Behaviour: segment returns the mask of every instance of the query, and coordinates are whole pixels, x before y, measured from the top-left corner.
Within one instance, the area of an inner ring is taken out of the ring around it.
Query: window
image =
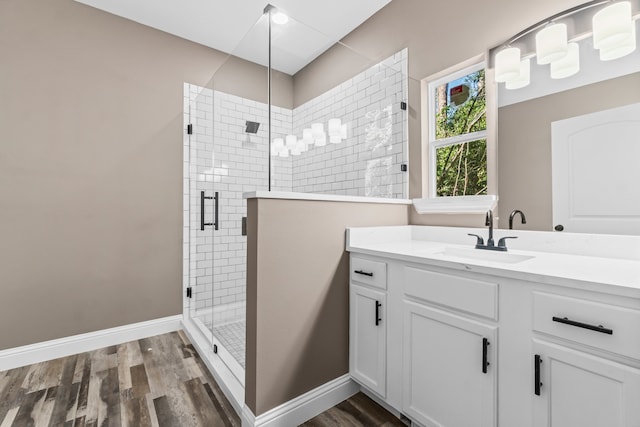
[[[448,74],[428,83],[429,106],[428,111],[428,125],[429,133],[428,148],[430,169],[429,185],[431,197],[454,196],[472,196],[487,195],[487,137],[486,92],[484,62]]]

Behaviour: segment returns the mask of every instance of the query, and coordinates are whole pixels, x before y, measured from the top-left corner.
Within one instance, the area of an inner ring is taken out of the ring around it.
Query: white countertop
[[[486,238],[488,230],[451,227],[404,226],[406,227],[393,227],[349,228],[347,235],[347,250],[352,252],[466,271],[470,271],[545,284],[551,284],[615,294],[629,297],[640,298],[640,236],[614,236],[504,230],[494,230],[495,241],[504,236],[518,236],[517,240],[507,240],[508,254],[513,255],[531,256],[533,258],[515,263],[498,262],[452,255],[443,252],[445,248],[469,250],[475,246],[475,238],[467,236],[468,232],[479,234]]]

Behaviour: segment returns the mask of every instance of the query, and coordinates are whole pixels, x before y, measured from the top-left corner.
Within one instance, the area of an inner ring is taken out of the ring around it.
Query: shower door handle
[[[214,230],[218,230],[218,192],[216,192],[214,197],[209,196],[205,196],[205,192],[201,190],[200,211],[201,222],[200,226],[202,232],[205,228],[205,226],[214,226]],[[214,223],[205,223],[205,200],[214,200]]]
[[[218,192],[214,192],[214,221],[213,226],[214,224],[214,230],[218,230],[219,228],[219,194]]]

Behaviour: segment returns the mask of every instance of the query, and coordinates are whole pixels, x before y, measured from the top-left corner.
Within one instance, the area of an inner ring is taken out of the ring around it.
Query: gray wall
[[[3,349],[178,314],[182,312],[182,189],[183,81],[206,86],[227,55],[69,0],[1,0],[0,5],[0,139],[0,349]],[[217,78],[216,86],[236,94],[262,101],[266,100],[266,70],[239,60],[223,69],[231,78]],[[292,101],[292,78],[279,76],[276,102],[290,108]]]
[[[408,221],[406,205],[262,199],[252,199],[248,201],[247,278],[247,344],[245,402],[255,415],[259,415],[348,372],[349,300],[348,296],[349,264],[348,255],[345,251],[345,228],[353,226],[406,225]]]

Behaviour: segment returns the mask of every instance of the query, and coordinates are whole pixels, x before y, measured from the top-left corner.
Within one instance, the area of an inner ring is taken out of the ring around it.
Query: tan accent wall
[[[259,415],[348,372],[348,255],[345,251],[345,226],[404,225],[408,223],[406,205],[261,199],[253,199],[248,202],[247,353],[245,401],[254,414]]]
[[[0,152],[0,349],[23,345],[182,313],[182,191],[183,81],[206,86],[227,55],[69,0],[2,0],[0,6]],[[266,101],[266,70],[246,63],[237,65],[238,74],[223,85],[227,91]],[[280,79],[280,103],[291,106],[292,80]]]
[[[630,104],[640,102],[640,72],[630,75],[503,107],[499,109],[499,174],[500,180],[499,227],[507,229],[509,213],[514,209],[524,210],[528,223],[522,226],[516,218],[516,229],[552,230],[553,226],[552,222],[551,123],[555,121]]]
[[[468,0],[457,0],[438,2],[419,0],[394,0],[342,40],[347,45],[362,57],[379,61],[406,47],[409,51],[409,178],[409,196],[413,198],[422,197],[423,175],[421,129],[420,80],[475,56],[479,55],[540,20],[566,9],[581,4],[584,0],[544,0],[535,2],[500,0],[471,4]],[[294,76],[294,107],[302,104],[361,71],[366,61],[354,59],[355,54],[348,55],[343,47],[337,47],[325,53]],[[481,215],[419,215],[412,208],[410,222],[414,224],[480,226],[484,220]],[[498,186],[499,192],[502,178],[498,176]]]

